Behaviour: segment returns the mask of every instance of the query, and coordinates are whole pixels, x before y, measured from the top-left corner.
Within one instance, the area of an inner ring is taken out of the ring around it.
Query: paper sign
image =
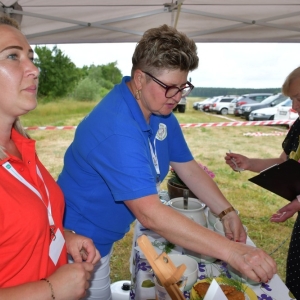
[[[213,279],[207,292],[204,298],[204,300],[228,300],[224,293],[215,279]]]

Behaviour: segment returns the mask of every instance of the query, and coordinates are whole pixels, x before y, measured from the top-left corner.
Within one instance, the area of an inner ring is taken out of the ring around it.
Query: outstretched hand
[[[286,221],[288,219],[294,215],[294,214],[300,210],[300,204],[298,200],[296,199],[295,199],[280,209],[274,214],[271,216],[270,221],[273,222],[277,222],[277,223]]]
[[[230,252],[230,256],[228,257],[227,261],[232,267],[240,272],[245,276],[250,279],[257,282],[262,282],[266,283],[271,280],[274,275],[277,271],[276,264],[274,260],[267,254],[261,249],[240,243],[236,243],[232,242],[232,248]]]
[[[226,156],[224,157],[226,164],[227,164],[235,171],[244,170],[248,170],[249,168],[249,158],[240,154],[234,153],[226,153]]]

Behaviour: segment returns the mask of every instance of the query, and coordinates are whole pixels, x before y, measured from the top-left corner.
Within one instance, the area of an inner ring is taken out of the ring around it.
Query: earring
[[[135,95],[135,99],[138,100],[140,99],[140,90],[136,90]]]

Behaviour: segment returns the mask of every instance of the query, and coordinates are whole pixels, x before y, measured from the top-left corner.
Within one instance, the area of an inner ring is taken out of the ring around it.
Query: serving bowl
[[[184,264],[186,266],[186,270],[184,272],[183,277],[187,277],[185,288],[184,286],[184,291],[188,291],[192,289],[193,286],[197,280],[198,276],[198,262],[194,259],[193,258],[188,256],[189,255],[173,254],[168,254],[169,257],[176,267],[181,266],[179,265]]]

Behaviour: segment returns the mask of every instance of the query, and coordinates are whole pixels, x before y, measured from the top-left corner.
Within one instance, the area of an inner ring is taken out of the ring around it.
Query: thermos
[[[111,284],[111,286],[112,300],[129,300],[129,296],[131,283],[130,281],[122,280],[123,281],[118,281]]]

